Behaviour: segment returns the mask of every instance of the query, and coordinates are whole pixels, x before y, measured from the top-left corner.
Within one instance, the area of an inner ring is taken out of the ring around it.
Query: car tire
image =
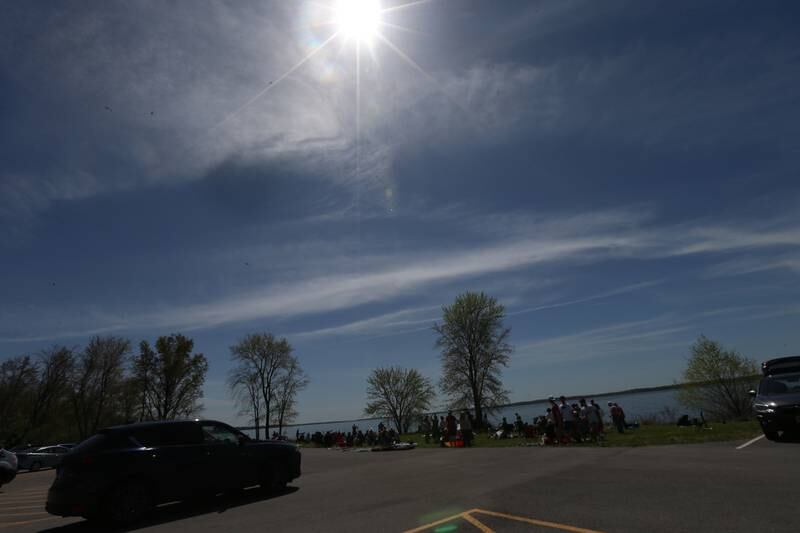
[[[262,489],[266,490],[267,492],[275,494],[285,490],[287,482],[280,468],[276,467],[270,467],[263,472],[260,485]]]
[[[151,511],[153,507],[153,502],[149,492],[144,484],[136,482],[131,482],[117,487],[113,489],[107,501],[104,518],[108,522],[115,525],[122,526],[132,524],[139,521],[148,515]]]
[[[763,430],[763,432],[766,438],[771,441],[778,441],[780,440],[780,436],[778,432],[779,431],[773,431]]]
[[[42,466],[41,462],[39,461],[34,461],[30,466],[29,470],[34,472],[40,470]]]

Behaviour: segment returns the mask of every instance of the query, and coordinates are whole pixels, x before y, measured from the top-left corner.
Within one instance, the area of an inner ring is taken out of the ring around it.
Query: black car
[[[762,364],[763,378],[760,383],[757,390],[750,393],[755,397],[753,406],[765,436],[771,440],[778,440],[786,434],[797,433],[800,428],[800,355],[769,360]]]
[[[64,456],[48,494],[46,509],[49,513],[60,516],[82,516],[89,519],[100,519],[118,523],[128,523],[142,518],[157,504],[200,496],[211,496],[221,492],[256,485],[272,490],[278,490],[300,475],[301,454],[295,445],[272,441],[256,441],[224,423],[196,420],[140,423],[107,428],[81,443]]]

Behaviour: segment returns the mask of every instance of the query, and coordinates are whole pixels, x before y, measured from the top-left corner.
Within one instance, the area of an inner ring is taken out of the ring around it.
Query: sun
[[[381,8],[379,0],[338,0],[335,5],[335,22],[339,32],[345,37],[360,43],[371,44],[377,35],[381,21]]]

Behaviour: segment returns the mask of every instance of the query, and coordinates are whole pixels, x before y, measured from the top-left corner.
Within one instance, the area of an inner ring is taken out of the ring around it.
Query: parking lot
[[[303,451],[303,475],[282,495],[270,496],[255,488],[239,494],[219,497],[202,505],[173,504],[159,508],[151,519],[138,527],[150,531],[419,531],[571,531],[576,533],[594,531],[797,531],[795,484],[800,474],[800,445],[759,440],[738,450],[744,442],[640,448],[581,448],[423,449],[390,453],[362,453],[317,449]],[[14,482],[0,489],[0,528],[13,532],[40,531],[79,532],[92,530],[84,520],[48,516],[44,511],[45,493],[54,475],[53,470],[20,474]]]

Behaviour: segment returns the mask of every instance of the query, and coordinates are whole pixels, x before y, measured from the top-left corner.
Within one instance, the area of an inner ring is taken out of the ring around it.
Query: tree
[[[269,428],[272,417],[272,408],[281,371],[286,368],[292,351],[292,347],[285,338],[277,339],[272,333],[248,334],[238,343],[230,348],[232,359],[244,374],[250,379],[254,379],[260,391],[265,423],[265,434],[269,436]]]
[[[146,341],[140,344],[140,354],[134,361],[134,367],[142,387],[142,415],[157,420],[169,420],[192,415],[203,408],[198,402],[202,396],[202,389],[208,367],[207,361],[203,353],[192,354],[193,340],[180,334],[173,335],[159,337],[156,342],[154,352]]]
[[[103,422],[109,422],[117,416],[114,411],[121,392],[125,358],[130,348],[130,340],[118,337],[96,337],[92,338],[84,350],[77,358],[73,372],[70,398],[80,441],[94,434]]]
[[[421,375],[417,370],[398,367],[375,368],[367,381],[367,405],[364,412],[368,415],[389,418],[393,420],[398,433],[407,433],[412,419],[428,410],[435,395],[434,388],[430,380]]]
[[[72,350],[62,346],[55,346],[40,352],[37,367],[38,380],[34,388],[33,404],[28,419],[28,425],[23,435],[23,439],[32,429],[36,429],[38,433],[45,433],[46,425],[53,420],[56,415],[62,412],[74,359]]]
[[[513,348],[507,341],[511,330],[502,326],[505,315],[504,307],[493,298],[483,293],[467,292],[458,296],[452,305],[443,307],[443,321],[434,325],[434,330],[439,335],[435,345],[440,348],[443,374],[439,384],[442,391],[448,397],[453,408],[474,408],[476,423],[482,424],[484,410],[508,401],[508,392],[502,388],[501,370],[508,365]]]
[[[38,376],[36,365],[29,356],[21,356],[0,362],[0,443],[4,443],[8,447],[12,447],[20,443],[27,424],[27,418]]]
[[[262,417],[263,405],[258,377],[250,368],[247,364],[241,363],[230,371],[228,378],[228,385],[239,409],[239,415],[249,415],[254,424],[256,440],[260,440],[260,421]]]
[[[297,415],[295,408],[297,393],[302,390],[308,385],[309,381],[308,377],[300,366],[298,359],[294,356],[290,356],[287,361],[286,367],[278,379],[275,391],[275,414],[274,421],[278,427],[278,433],[282,434],[284,425],[294,420]]]
[[[679,393],[679,400],[688,407],[702,410],[712,418],[721,420],[746,418],[752,414],[752,403],[748,392],[758,378],[758,366],[754,360],[744,357],[732,350],[725,350],[719,343],[701,335],[692,346],[687,366],[683,373],[684,386]]]
[[[151,393],[153,378],[156,371],[156,354],[147,341],[141,341],[139,347],[139,355],[135,357],[132,362],[132,366],[131,387],[133,388],[138,399],[138,412],[137,417],[139,422],[146,420],[152,420],[154,417],[149,400]]]

